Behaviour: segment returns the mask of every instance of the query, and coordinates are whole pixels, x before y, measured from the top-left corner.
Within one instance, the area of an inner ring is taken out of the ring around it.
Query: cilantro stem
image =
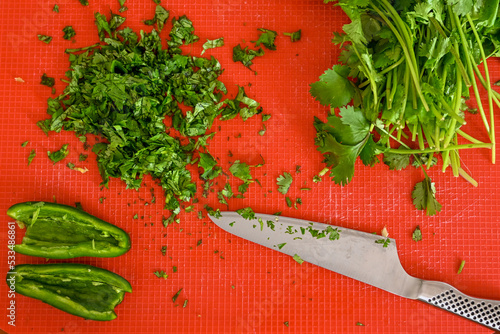
[[[468,49],[468,45],[463,29],[461,25],[457,14],[452,12],[450,6],[446,6],[448,7],[448,11],[454,25],[458,31],[462,44],[462,49],[465,56],[468,70],[471,77],[474,77],[474,73],[473,68],[471,61],[472,56]],[[485,114],[480,95],[478,89],[477,84],[473,79],[472,84],[473,89],[477,102],[479,111],[485,127],[489,135],[490,133],[490,128],[487,120]]]
[[[455,59],[457,65],[459,70],[462,75],[467,86],[467,87],[471,87],[471,82],[467,74],[467,72],[456,48],[455,49],[456,44],[454,43],[453,42],[453,47],[450,48],[450,50]],[[433,24],[436,29],[440,34],[443,38],[449,38],[443,30],[441,26],[434,17],[430,17],[430,20]]]
[[[373,8],[381,17],[394,34],[398,40],[401,45],[409,66],[414,85],[414,88],[419,96],[426,111],[429,111],[429,107],[421,89],[417,72],[418,72],[417,64],[415,54],[413,48],[409,47],[410,44],[412,44],[406,26],[399,15],[391,5],[385,0],[381,0],[382,4],[392,17],[395,23],[403,33],[403,37],[388,18],[375,4],[371,4]]]
[[[405,57],[401,57],[397,62],[381,71],[382,72],[379,72],[380,75],[384,75],[396,68],[404,61]],[[358,88],[362,88],[370,84],[370,80],[368,79],[362,83],[358,86]]]
[[[486,88],[488,95],[488,102],[490,114],[490,123],[491,127],[489,133],[491,141],[493,145],[492,154],[492,163],[495,164],[495,149],[496,145],[495,132],[494,119],[493,106],[492,91],[491,86],[489,83]],[[479,36],[471,18],[468,13],[466,16],[477,42],[483,62],[484,70],[485,72],[486,82],[491,82],[490,79],[489,71],[488,67],[487,60],[481,40]]]
[[[377,85],[375,79],[376,78],[372,78],[369,70],[366,65],[362,60],[362,58],[356,47],[354,43],[353,42],[352,47],[359,59],[365,71],[366,76],[369,78],[371,89],[372,87],[373,97],[374,102],[375,100],[375,104],[374,108],[377,113],[378,111],[378,92]]]
[[[438,150],[436,148],[414,149],[400,149],[402,148],[394,149],[390,149],[387,151],[391,153],[406,154],[415,154],[430,153],[438,151],[442,152],[464,149],[486,148],[491,149],[493,145],[490,143],[472,143],[468,144],[459,144],[451,145],[447,147],[442,147]]]
[[[480,144],[484,144],[484,142],[478,140],[470,135],[466,133],[462,130],[457,128],[456,133],[460,135],[464,138],[472,142],[473,143]]]
[[[464,169],[460,168],[459,169],[459,175],[463,177],[464,179],[470,183],[475,187],[478,187],[478,182],[469,175]]]
[[[86,47],[71,49],[65,49],[65,53],[73,53],[83,51],[94,48],[101,45],[99,44],[101,43],[97,43]]]

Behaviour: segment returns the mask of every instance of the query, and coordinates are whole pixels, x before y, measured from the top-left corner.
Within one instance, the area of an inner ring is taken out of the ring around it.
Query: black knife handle
[[[452,313],[463,317],[497,331],[500,330],[500,301],[483,299],[472,297],[465,294],[448,284],[436,281],[423,281],[418,298],[420,300]]]

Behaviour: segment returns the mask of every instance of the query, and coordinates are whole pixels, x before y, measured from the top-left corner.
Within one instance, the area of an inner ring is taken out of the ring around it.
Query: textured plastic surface
[[[116,309],[119,318],[109,323],[85,321],[24,296],[8,297],[7,285],[0,282],[0,328],[9,333],[243,333],[491,333],[488,329],[418,301],[407,300],[306,263],[300,265],[289,257],[234,237],[219,229],[206,218],[198,220],[196,212],[181,214],[181,224],[164,228],[161,190],[148,178],[140,191],[127,190],[120,180],[111,180],[109,189],[99,189],[100,178],[92,152],[86,162],[78,162],[78,154],[85,151],[73,133],[50,134],[48,138],[35,126],[36,121],[46,118],[46,100],[51,94],[50,89],[39,84],[42,73],[55,77],[58,95],[64,89],[63,76],[69,65],[63,49],[90,45],[98,41],[93,15],[95,11],[106,13],[119,10],[118,1],[89,0],[91,5],[85,8],[76,0],[4,1],[0,2],[0,182],[0,210],[3,221],[0,228],[0,273],[7,273],[8,207],[17,202],[33,200],[55,201],[71,205],[79,201],[85,210],[126,230],[132,237],[132,250],[121,257],[109,259],[84,258],[71,260],[112,270],[129,280],[134,289]],[[498,189],[500,185],[500,167],[491,164],[489,150],[461,153],[462,163],[479,183],[478,189],[461,179],[434,169],[429,172],[436,184],[443,211],[433,218],[414,209],[410,196],[411,188],[423,177],[420,170],[390,171],[382,163],[371,169],[358,164],[353,182],[343,189],[327,179],[317,184],[311,180],[323,167],[321,154],[314,147],[313,116],[324,117],[326,110],[308,94],[309,85],[335,62],[339,51],[330,41],[333,32],[349,21],[339,9],[315,0],[298,1],[286,0],[191,0],[164,0],[163,4],[174,16],[187,15],[193,22],[200,41],[185,50],[199,56],[205,38],[225,37],[226,46],[205,53],[217,57],[225,69],[221,79],[235,96],[237,85],[245,85],[249,96],[258,100],[272,117],[266,122],[267,132],[261,137],[262,120],[259,116],[244,122],[238,119],[216,123],[213,128],[217,133],[209,147],[227,173],[229,162],[239,160],[252,164],[265,162],[264,167],[252,169],[253,176],[262,184],[252,183],[245,199],[231,199],[227,208],[219,204],[214,193],[199,202],[223,209],[234,210],[248,206],[261,213],[275,213],[378,233],[384,226],[397,241],[403,267],[413,276],[447,282],[468,295],[500,300],[500,238]],[[277,51],[269,51],[253,65],[257,75],[231,59],[232,46],[257,39],[260,26],[278,31]],[[126,24],[136,30],[150,30],[141,21],[153,17],[155,4],[149,0],[127,0]],[[276,177],[283,172],[290,172],[294,179],[289,195],[293,199],[300,197],[303,204],[296,209],[287,207],[284,196],[277,192]],[[70,156],[53,166],[45,153],[59,148],[69,142]],[[470,116],[466,127],[484,141],[486,136],[479,121]],[[76,32],[75,43],[62,39],[62,28],[71,24]],[[301,42],[293,43],[281,33],[300,29],[303,35]],[[16,255],[15,263],[46,263],[44,259]],[[410,234],[418,224],[423,230],[423,240],[415,243]],[[492,80],[500,79],[499,60],[491,60]],[[65,166],[68,161],[89,168],[89,172],[82,174]],[[15,300],[15,327],[8,324],[10,300]],[[37,33],[55,37],[49,45],[39,42]],[[38,153],[32,164],[27,167],[27,157],[33,148]],[[168,279],[158,278],[152,272],[163,270],[169,275]],[[227,180],[222,176],[214,188],[221,189]],[[155,189],[156,203],[151,205],[151,186]],[[180,288],[184,288],[174,304],[171,298]],[[462,259],[467,261],[462,272],[457,274]],[[51,12],[55,3],[59,5],[60,13]],[[19,242],[23,231],[16,229],[16,237]],[[161,246],[167,246],[166,256],[161,253]],[[297,164],[301,166],[299,175],[295,172]],[[231,178],[233,188],[240,184]],[[313,190],[299,191],[305,185]],[[168,25],[161,37],[167,37]],[[497,108],[496,124],[500,124]]]

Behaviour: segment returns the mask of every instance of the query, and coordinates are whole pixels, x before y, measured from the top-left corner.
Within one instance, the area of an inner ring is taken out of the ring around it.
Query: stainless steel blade
[[[220,227],[228,232],[253,242],[292,256],[298,256],[305,261],[404,297],[413,299],[417,298],[422,281],[407,274],[400,263],[397,252],[395,240],[372,234],[335,226],[298,219],[262,214],[256,214],[255,219],[247,220],[235,212],[222,212],[222,217],[218,218],[210,216],[211,220]]]
[[[443,282],[422,280],[408,275],[401,265],[397,252],[395,240],[351,229],[303,220],[272,215],[258,214],[252,219],[245,219],[237,212],[222,212],[222,216],[218,218],[210,216],[213,222],[230,233],[256,243],[300,259],[406,298],[417,299],[495,330],[500,330],[500,301],[477,298],[466,295],[452,286]]]

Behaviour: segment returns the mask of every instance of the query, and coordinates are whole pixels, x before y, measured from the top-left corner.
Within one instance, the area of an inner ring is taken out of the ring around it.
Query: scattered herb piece
[[[88,158],[88,154],[83,154],[82,152],[79,156],[79,160],[80,162],[84,161]]]
[[[463,271],[465,264],[466,261],[464,260],[462,260],[458,270],[457,274],[461,274],[462,270]]]
[[[22,143],[21,146],[22,147],[26,147],[28,145],[29,141],[26,141]]]
[[[301,264],[305,261],[301,259],[299,255],[295,254],[294,253],[293,258],[297,263]]]
[[[235,211],[245,219],[250,220],[255,219],[255,214],[253,210],[249,207],[245,207],[247,208],[243,208]]]
[[[422,233],[419,225],[418,224],[412,234],[412,239],[416,242],[421,241],[422,239]]]
[[[25,82],[22,78],[18,77],[16,77],[13,79],[17,82],[24,83]]]
[[[234,176],[245,182],[252,180],[252,177],[250,173],[249,165],[238,160],[237,160],[230,166],[229,170],[233,176]]]
[[[202,56],[204,54],[206,50],[224,46],[224,38],[222,37],[219,38],[214,40],[211,40],[207,39],[207,42],[204,43],[202,47],[203,47],[203,51],[201,53]]]
[[[172,298],[173,303],[175,303],[180,294],[183,289],[184,288],[180,288],[180,291],[179,289],[177,293],[176,291],[176,293]]]
[[[161,271],[157,271],[153,272],[155,276],[156,275],[158,278],[162,278],[166,279],[168,278],[168,274],[166,274],[163,270]]]
[[[38,39],[43,42],[47,44],[49,44],[52,40],[52,36],[44,35],[39,34],[38,36],[37,34]]]
[[[277,36],[277,32],[275,31],[270,30],[268,29],[260,28],[258,29],[261,33],[257,41],[252,41],[252,43],[255,43],[255,46],[258,47],[262,44],[268,49],[271,50],[276,50],[275,40]]]
[[[253,99],[249,98],[246,94],[244,87],[238,86],[238,94],[233,100],[227,99],[223,102],[227,105],[222,109],[221,116],[221,120],[228,120],[233,118],[239,115],[245,121],[251,117],[258,114],[262,112],[263,110],[259,103]]]
[[[359,322],[358,323],[357,321],[356,326],[365,326],[363,323]]]
[[[436,214],[437,212],[441,211],[441,204],[437,201],[435,196],[436,192],[435,185],[431,180],[431,179],[426,176],[423,181],[416,184],[414,189],[412,193],[413,202],[415,206],[418,210],[426,210],[427,215],[431,216]]]
[[[289,173],[285,172],[284,171],[283,175],[279,175],[279,176],[277,179],[278,191],[284,195],[287,193],[292,183],[293,179],[291,175]]]
[[[284,324],[286,327],[289,327],[289,322],[287,321],[285,321]]]
[[[148,25],[152,25],[156,24],[159,32],[161,32],[165,24],[169,17],[170,12],[165,9],[165,8],[158,4],[156,7],[155,12],[153,19],[147,20],[144,21],[144,24]]]
[[[200,159],[198,162],[198,167],[203,168],[204,172],[201,176],[201,178],[205,180],[209,180],[213,179],[218,176],[222,173],[222,168],[219,166],[217,166],[217,162],[213,156],[209,153],[208,152],[206,153],[200,152]]]
[[[161,252],[163,256],[166,256],[167,248],[166,244],[165,246],[162,246],[161,248]]]
[[[53,87],[55,84],[55,78],[50,77],[45,73],[44,73],[41,78],[41,84],[49,87]]]
[[[375,243],[380,244],[382,244],[383,247],[386,248],[389,246],[390,242],[391,242],[389,238],[385,238],[383,239],[379,239],[375,241]]]
[[[292,207],[293,203],[290,197],[286,196],[285,200],[288,207]]]
[[[65,26],[62,31],[64,32],[63,39],[68,40],[69,40],[75,36],[76,34],[75,30],[71,27],[73,26]]]
[[[172,271],[173,269],[174,274],[175,273],[179,270],[177,270],[177,266],[173,266]]]
[[[278,249],[282,249],[286,244],[287,243],[282,243],[277,245]]]
[[[138,219],[139,217],[137,213],[133,216],[133,219]]]
[[[59,6],[56,4],[55,3],[52,10],[54,11],[52,12],[59,13]]]
[[[264,55],[264,49],[260,48],[256,50],[250,49],[247,47],[244,49],[241,48],[240,43],[233,48],[233,61],[236,62],[241,62],[244,66],[253,71],[250,66],[254,63],[252,61],[255,57],[259,57]]]
[[[88,6],[89,4],[88,0],[79,0],[80,3],[84,6]]]
[[[195,246],[200,246],[202,243],[202,239],[201,239],[197,241],[197,245]]]
[[[48,151],[47,153],[49,158],[54,164],[54,165],[58,162],[66,158],[69,153],[68,144],[63,144],[60,150],[52,152]]]
[[[171,40],[167,41],[169,47],[174,48],[178,47],[184,44],[186,45],[191,44],[199,40],[198,36],[194,35],[194,29],[192,21],[185,16],[182,16],[178,18],[173,18],[172,21],[173,26],[171,31],[169,35]]]
[[[298,31],[290,33],[284,32],[286,33],[282,33],[286,36],[289,36],[291,38],[291,42],[296,42],[300,40],[301,38],[301,29],[298,30]]]
[[[27,161],[28,159],[28,166],[30,165],[33,160],[36,156],[36,150],[34,149],[32,149],[29,155]]]
[[[188,300],[186,299],[183,304],[183,308],[187,307],[188,303]]]

